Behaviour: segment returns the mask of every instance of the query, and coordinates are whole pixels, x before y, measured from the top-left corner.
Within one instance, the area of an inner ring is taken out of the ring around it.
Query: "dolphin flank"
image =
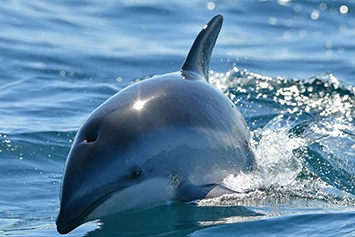
[[[162,204],[169,200],[188,201],[217,196],[234,192],[220,184],[228,174],[236,174],[252,170],[255,160],[250,144],[250,134],[244,119],[232,101],[221,92],[208,83],[209,64],[212,52],[223,22],[223,16],[217,15],[208,22],[196,38],[180,71],[158,76],[133,84],[118,92],[93,111],[77,133],[66,162],[62,178],[60,198],[60,209],[56,224],[59,233],[66,234],[86,222],[120,212]]]

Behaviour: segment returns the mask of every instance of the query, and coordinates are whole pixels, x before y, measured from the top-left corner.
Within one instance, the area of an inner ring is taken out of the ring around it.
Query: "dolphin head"
[[[108,158],[116,156],[118,152],[113,152],[111,142],[101,138],[106,136],[101,128],[101,122],[96,119],[89,119],[82,127],[78,133],[68,156],[62,180],[60,197],[61,201],[61,206],[59,215],[56,222],[59,233],[64,234],[69,232],[81,224],[88,220],[88,215],[101,203],[110,197],[114,192],[124,188],[137,182],[141,173],[139,166],[128,164],[122,167],[126,167],[126,169],[118,168],[118,163],[121,163],[119,158],[116,160],[116,164],[112,164]],[[122,165],[124,161],[122,156]]]
[[[79,130],[75,138],[66,162],[62,180],[60,197],[61,203],[59,215],[56,222],[58,232],[64,234],[69,232],[85,222],[120,212],[160,204],[176,198],[176,180],[174,176],[178,174],[182,177],[197,165],[190,162],[201,163],[198,159],[190,159],[182,165],[181,154],[188,154],[198,156],[206,150],[205,140],[195,130],[194,125],[199,124],[198,128],[208,126],[210,121],[208,117],[201,117],[196,121],[185,111],[190,111],[193,104],[186,99],[182,100],[176,90],[188,83],[178,73],[174,73],[147,80],[132,85],[119,92],[96,109],[89,117]],[[188,95],[197,90],[198,82],[192,82],[191,86],[183,92]]]
[[[58,232],[64,234],[69,232],[78,226],[85,222],[122,211],[153,205],[170,199],[172,195],[168,175],[163,171],[163,167],[155,168],[148,161],[161,153],[161,147],[150,147],[153,139],[160,137],[159,128],[164,127],[159,121],[159,116],[153,117],[149,115],[150,111],[155,110],[161,106],[160,98],[161,90],[150,90],[144,91],[138,83],[126,89],[103,104],[93,112],[79,130],[75,138],[66,162],[62,180],[60,197],[61,201],[60,213],[56,221]],[[153,141],[164,146],[162,141]],[[144,201],[141,197],[144,192]]]

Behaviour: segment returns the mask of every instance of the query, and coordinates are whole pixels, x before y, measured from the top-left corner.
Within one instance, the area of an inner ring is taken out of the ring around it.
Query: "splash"
[[[263,206],[278,203],[288,204],[301,201],[305,206],[311,201],[318,201],[326,205],[333,204],[347,206],[355,206],[355,143],[355,128],[353,124],[354,114],[355,91],[353,87],[339,81],[334,75],[328,73],[303,80],[299,79],[271,78],[234,67],[225,74],[211,72],[210,83],[222,91],[234,101],[243,114],[251,130],[252,134],[257,166],[252,173],[235,175],[231,175],[223,181],[226,186],[236,191],[236,194],[225,196],[217,199],[201,201],[199,205],[207,205],[212,203],[219,205],[230,205]]]
[[[330,73],[313,77],[306,80],[296,79],[288,79],[280,77],[274,78],[250,72],[246,70],[241,71],[236,67],[234,67],[224,74],[212,72],[210,78],[210,83],[226,93],[230,98],[236,102],[240,101],[244,98],[257,104],[261,101],[272,103],[272,105],[281,108],[278,112],[281,114],[290,113],[298,116],[305,115],[319,116],[324,117],[331,116],[335,116],[339,118],[343,118],[348,121],[353,121],[355,115],[354,106],[355,102],[354,98],[355,92],[355,88],[339,81],[335,76]]]

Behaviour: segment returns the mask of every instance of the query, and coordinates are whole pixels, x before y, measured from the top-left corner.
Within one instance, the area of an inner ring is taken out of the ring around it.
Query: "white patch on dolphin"
[[[99,218],[120,212],[128,211],[148,207],[152,207],[166,202],[174,197],[174,192],[173,187],[169,184],[167,179],[153,178],[145,181],[136,185],[126,188],[121,191],[114,193],[91,213],[87,217],[86,219],[91,220]],[[123,202],[126,205],[122,205]]]

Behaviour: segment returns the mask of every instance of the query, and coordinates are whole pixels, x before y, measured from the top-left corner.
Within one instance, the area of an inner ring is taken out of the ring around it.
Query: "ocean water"
[[[355,107],[355,49],[354,45],[355,27],[355,3],[351,1],[306,1],[272,0],[164,1],[125,0],[121,1],[17,1],[5,0],[1,2],[0,17],[0,235],[19,236],[57,236],[55,221],[59,207],[59,192],[62,172],[66,157],[76,132],[89,114],[99,105],[118,91],[136,81],[155,75],[179,70],[196,35],[212,15],[223,14],[225,21],[211,60],[211,82],[233,100],[244,116],[252,134],[254,148],[257,158],[257,168],[250,174],[231,175],[224,180],[225,185],[237,191],[236,194],[188,203],[173,203],[139,211],[121,214],[86,224],[71,232],[68,236],[308,236],[355,236]]]

